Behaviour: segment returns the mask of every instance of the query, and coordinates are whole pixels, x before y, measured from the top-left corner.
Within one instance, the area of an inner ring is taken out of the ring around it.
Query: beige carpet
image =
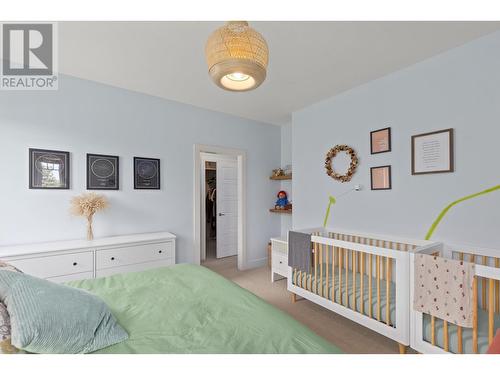
[[[376,354],[399,353],[397,343],[385,337],[363,327],[328,310],[307,300],[301,299],[295,303],[291,303],[291,294],[287,291],[286,280],[281,280],[271,283],[271,272],[268,266],[246,271],[238,271],[236,265],[237,257],[229,257],[217,260],[213,259],[206,261],[203,265],[255,294],[269,303],[284,311],[339,348],[345,353],[359,354],[361,353],[368,354],[372,353]]]

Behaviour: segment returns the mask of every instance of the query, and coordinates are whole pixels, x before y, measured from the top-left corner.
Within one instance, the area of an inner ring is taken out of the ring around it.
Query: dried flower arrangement
[[[93,237],[93,230],[92,226],[93,222],[93,217],[96,212],[106,209],[109,205],[107,200],[105,196],[99,194],[93,193],[85,193],[78,196],[72,198],[71,203],[71,213],[76,216],[84,216],[87,220],[87,239],[92,241]]]

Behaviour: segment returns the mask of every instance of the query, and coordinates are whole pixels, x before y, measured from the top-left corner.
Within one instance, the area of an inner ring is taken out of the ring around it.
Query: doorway
[[[201,260],[212,262],[217,259],[236,257],[238,253],[238,170],[237,157],[233,155],[208,153],[201,153],[202,185],[201,193],[202,203],[201,211],[202,233]],[[233,259],[226,259],[225,263],[236,267],[237,257]]]
[[[246,156],[244,151],[210,146],[195,145],[195,260],[200,264],[207,262],[217,262],[221,265],[229,266],[239,269],[245,269],[246,264],[245,253],[245,225],[244,221],[245,197],[244,173]]]

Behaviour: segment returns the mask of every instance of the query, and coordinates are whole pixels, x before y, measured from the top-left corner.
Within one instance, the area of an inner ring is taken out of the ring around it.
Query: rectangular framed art
[[[134,189],[160,190],[160,159],[138,157],[134,157]]]
[[[391,127],[380,129],[370,132],[370,144],[371,154],[377,154],[391,151]]]
[[[453,136],[454,132],[452,128],[443,130],[427,133],[412,136],[411,141],[411,149],[412,155],[411,159],[412,175],[454,172],[454,155]]]
[[[60,151],[30,148],[29,149],[29,189],[70,189],[70,153],[65,151]]]
[[[370,168],[371,180],[371,190],[388,190],[392,189],[391,172],[391,168],[390,164],[385,166],[379,166]]]
[[[87,190],[119,190],[119,156],[104,155],[96,154],[87,154]]]

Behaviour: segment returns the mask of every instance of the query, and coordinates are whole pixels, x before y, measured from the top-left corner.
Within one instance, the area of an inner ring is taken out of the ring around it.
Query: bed
[[[274,353],[340,353],[340,350],[283,312],[267,303],[248,291],[203,267],[185,264],[154,269],[142,272],[119,274],[103,278],[69,282],[68,285],[86,290],[99,296],[106,302],[119,322],[129,334],[129,339],[123,342],[95,352],[100,353]]]

